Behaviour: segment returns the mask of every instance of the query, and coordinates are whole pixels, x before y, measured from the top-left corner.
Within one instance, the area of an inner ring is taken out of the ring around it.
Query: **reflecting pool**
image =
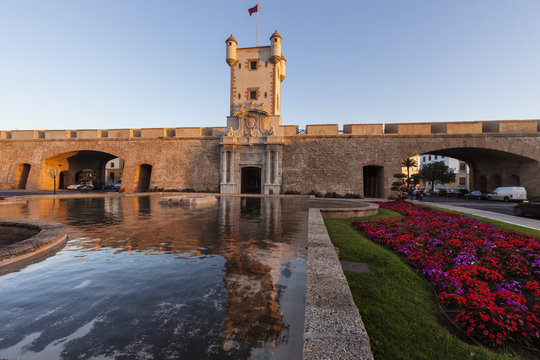
[[[158,204],[159,196],[147,196],[57,199],[32,199],[26,205],[0,206],[0,218],[19,218],[53,220],[68,225],[69,241],[63,249],[37,262],[0,276],[0,359],[301,359],[305,295],[305,251],[307,232],[308,202],[300,199],[221,197],[216,205],[195,208],[169,207]]]

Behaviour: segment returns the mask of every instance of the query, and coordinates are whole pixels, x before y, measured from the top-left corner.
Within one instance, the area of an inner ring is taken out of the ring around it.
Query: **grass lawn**
[[[517,359],[508,355],[496,354],[480,347],[467,344],[454,336],[443,326],[438,323],[435,314],[441,314],[430,284],[422,278],[398,256],[369,240],[350,225],[353,220],[375,220],[402,217],[397,212],[380,208],[378,215],[364,218],[338,219],[329,219],[325,221],[332,242],[340,249],[340,260],[368,263],[371,273],[345,273],[356,304],[360,312],[371,341],[371,346],[376,360],[415,359],[437,360],[492,359]]]

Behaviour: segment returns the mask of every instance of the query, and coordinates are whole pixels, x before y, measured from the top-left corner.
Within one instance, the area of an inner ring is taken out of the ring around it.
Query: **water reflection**
[[[254,358],[301,358],[302,346],[305,279],[304,249],[307,230],[307,203],[278,199],[244,198],[221,198],[217,205],[192,209],[159,206],[157,196],[119,197],[58,200],[47,199],[30,201],[27,206],[14,206],[8,211],[0,208],[0,218],[41,218],[62,222],[69,226],[70,241],[64,250],[43,262],[29,266],[21,271],[0,277],[0,296],[4,303],[0,311],[0,358],[142,358],[208,358],[231,359]]]

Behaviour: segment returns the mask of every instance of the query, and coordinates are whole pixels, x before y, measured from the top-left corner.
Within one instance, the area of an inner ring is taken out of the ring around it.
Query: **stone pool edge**
[[[40,256],[61,246],[67,242],[67,227],[62,224],[48,221],[15,219],[6,220],[0,219],[0,226],[19,226],[23,227],[36,228],[41,229],[38,233],[31,237],[4,247],[0,249],[0,270],[8,266],[15,265],[20,262],[27,261]]]
[[[373,360],[369,337],[360,316],[338,258],[325,226],[323,214],[327,217],[369,216],[377,213],[379,206],[371,203],[368,207],[355,209],[321,209],[313,208],[309,210],[308,227],[306,300],[303,347],[303,359],[350,359]],[[353,210],[355,215],[350,215]]]

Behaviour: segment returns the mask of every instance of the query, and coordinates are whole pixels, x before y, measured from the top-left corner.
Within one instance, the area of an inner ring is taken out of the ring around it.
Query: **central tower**
[[[237,41],[232,35],[226,40],[227,56],[226,60],[230,67],[231,75],[231,84],[230,99],[231,111],[235,105],[240,105],[246,102],[252,102],[263,105],[270,116],[280,115],[280,105],[281,83],[285,78],[285,58],[281,53],[281,43],[282,37],[275,31],[270,38],[271,46],[241,48],[237,50]]]
[[[222,193],[251,193],[274,194],[281,192],[281,163],[283,142],[282,140],[283,132],[280,115],[281,83],[285,78],[285,58],[281,52],[281,35],[276,31],[270,36],[270,46],[237,48],[238,42],[232,35],[226,40],[226,61],[230,68],[230,113],[227,119],[227,128],[221,143],[221,156],[220,187]]]

